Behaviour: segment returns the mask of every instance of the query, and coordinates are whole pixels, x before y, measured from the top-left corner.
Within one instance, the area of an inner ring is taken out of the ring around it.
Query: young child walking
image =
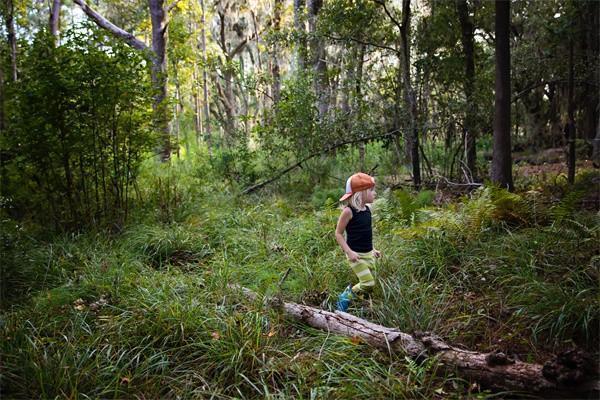
[[[373,202],[376,195],[374,178],[364,173],[356,173],[347,179],[346,192],[339,200],[345,205],[338,220],[335,233],[336,240],[346,255],[351,268],[358,278],[359,282],[353,286],[349,285],[339,296],[336,306],[338,310],[343,311],[347,310],[351,300],[359,293],[369,291],[374,287],[375,281],[371,271],[375,263],[375,259],[380,257],[381,253],[373,248],[371,208],[367,205]],[[347,235],[344,239],[344,230]]]

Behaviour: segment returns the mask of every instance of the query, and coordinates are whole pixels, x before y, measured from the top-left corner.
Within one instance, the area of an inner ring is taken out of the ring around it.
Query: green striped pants
[[[375,258],[372,252],[362,253],[357,252],[359,259],[354,262],[349,261],[350,266],[360,281],[352,287],[352,291],[355,293],[363,292],[372,290],[375,284],[375,280],[371,271],[375,266]]]

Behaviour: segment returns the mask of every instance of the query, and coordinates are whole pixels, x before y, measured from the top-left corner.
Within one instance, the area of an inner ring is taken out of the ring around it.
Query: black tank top
[[[369,252],[373,249],[372,238],[372,218],[370,210],[368,206],[364,211],[356,211],[353,207],[349,207],[352,212],[352,218],[348,223],[346,227],[346,235],[347,233],[346,241],[348,245],[353,251],[362,253]]]

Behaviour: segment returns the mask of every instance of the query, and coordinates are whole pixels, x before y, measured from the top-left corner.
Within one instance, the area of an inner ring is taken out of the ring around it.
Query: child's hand
[[[354,262],[358,261],[359,257],[357,253],[351,250],[346,254],[349,261]]]
[[[376,258],[380,258],[382,255],[380,251],[379,250],[375,250],[374,248],[373,253],[374,257]]]

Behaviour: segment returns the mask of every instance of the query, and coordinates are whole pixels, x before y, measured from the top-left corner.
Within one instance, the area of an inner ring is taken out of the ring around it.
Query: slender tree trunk
[[[586,29],[580,29],[579,39],[587,71],[586,82],[597,82],[600,77],[600,66],[598,62],[598,56],[600,49],[600,39],[598,33],[600,30],[600,2],[596,1],[575,2],[579,11],[579,23]],[[581,100],[580,101],[583,109],[581,115],[578,119],[578,132],[581,138],[592,141],[597,134],[596,129],[597,123],[600,113],[600,93],[597,87],[588,86],[585,90],[579,90]]]
[[[15,30],[14,19],[14,9],[12,0],[5,0],[6,12],[6,16],[5,20],[7,32],[7,37],[10,50],[11,63],[12,77],[12,81],[16,82],[18,78],[17,59],[17,46]]]
[[[199,143],[199,138],[201,137],[203,130],[203,123],[201,115],[200,94],[200,86],[198,83],[198,70],[196,64],[194,67],[192,79],[193,78],[191,99],[194,105],[194,118],[195,138],[195,142],[197,146]]]
[[[568,117],[567,128],[568,150],[568,183],[573,184],[575,180],[575,161],[576,163],[575,145],[576,131],[574,117],[574,109],[575,107],[573,99],[574,93],[574,71],[573,48],[573,42],[571,37],[569,43],[569,67],[568,90]]]
[[[206,42],[205,23],[206,25],[205,16],[205,9],[204,0],[199,0],[200,2],[202,14],[201,21],[202,26],[201,29],[201,43],[203,62],[204,63],[202,72],[203,78],[203,101],[204,119],[205,139],[210,156],[212,150],[211,129],[210,122],[209,99],[208,94],[207,65]]]
[[[272,49],[271,62],[272,89],[271,91],[273,104],[277,105],[280,99],[281,91],[281,81],[279,59],[278,60],[279,52],[278,44],[274,44]],[[274,0],[273,23],[273,29],[276,33],[280,31],[281,25],[281,16],[284,5],[283,0]]]
[[[225,144],[229,147],[233,146],[234,142],[234,136],[236,128],[235,119],[237,114],[236,109],[236,103],[233,90],[233,71],[231,65],[235,55],[235,53],[230,52],[226,39],[225,26],[225,17],[224,11],[219,13],[220,29],[219,39],[220,41],[220,45],[225,57],[223,68],[223,79],[224,87],[219,90],[221,97],[225,113],[225,115],[223,127],[225,131]]]
[[[4,139],[7,135],[5,121],[5,85],[4,70],[3,65],[0,65],[0,140],[5,143]],[[0,150],[0,196],[5,196],[8,184],[8,177],[5,171],[6,165],[6,155],[1,147]],[[0,57],[4,57],[4,52],[0,50]]]
[[[496,61],[495,74],[495,104],[493,146],[493,156],[491,170],[491,181],[503,187],[513,191],[511,148],[511,135],[510,131],[511,121],[510,58],[510,38],[509,34],[510,20],[510,2],[506,0],[495,0],[495,7],[496,11],[495,18]]]
[[[313,85],[317,101],[317,107],[319,120],[323,120],[327,114],[328,104],[328,98],[327,93],[328,89],[327,70],[325,44],[322,38],[318,35],[316,30],[319,11],[323,4],[323,0],[307,0],[308,18],[308,32],[311,37],[310,44],[310,50],[312,67],[314,74],[314,80]]]
[[[359,45],[356,70],[355,77],[355,93],[353,109],[355,115],[362,119],[362,105],[363,101],[362,94],[362,85],[364,61],[366,46],[364,43]],[[360,142],[358,145],[360,165],[360,171],[366,171],[366,146],[364,142]]]
[[[175,101],[173,113],[173,130],[175,134],[176,142],[176,152],[177,158],[180,158],[180,144],[181,140],[180,135],[181,132],[180,127],[180,118],[182,110],[181,91],[177,68],[175,64],[173,67],[174,72],[175,90]],[[187,139],[187,129],[184,133],[185,137],[183,139],[184,145],[186,150],[186,154],[189,154],[189,143]]]
[[[410,73],[410,25],[411,19],[410,0],[402,0],[402,24],[400,29],[402,42],[402,64],[403,80],[405,103],[409,113],[409,128],[408,137],[413,176],[413,183],[416,189],[420,189],[421,179],[419,153],[419,141],[417,125],[418,117],[415,93],[411,82]]]
[[[168,161],[171,155],[171,142],[169,126],[168,89],[167,56],[168,31],[167,13],[164,6],[164,0],[149,0],[149,5],[152,28],[152,47],[155,59],[152,65],[151,74],[154,90],[154,104],[155,126],[162,136],[162,141],[161,160]]]
[[[469,15],[469,10],[467,0],[458,0],[456,4],[459,19],[461,27],[461,39],[465,61],[465,79],[463,85],[467,105],[464,126],[466,141],[466,159],[467,167],[471,176],[475,177],[477,175],[476,166],[476,148],[475,105],[474,98],[475,74],[474,51],[474,25],[472,20]]]
[[[597,122],[596,131],[596,135],[594,139],[593,140],[593,149],[592,156],[593,164],[596,168],[600,168],[600,115]]]
[[[58,46],[60,38],[59,36],[60,22],[60,16],[61,0],[53,0],[50,15],[50,19],[49,23],[50,27],[50,31],[54,39],[55,46]]]

